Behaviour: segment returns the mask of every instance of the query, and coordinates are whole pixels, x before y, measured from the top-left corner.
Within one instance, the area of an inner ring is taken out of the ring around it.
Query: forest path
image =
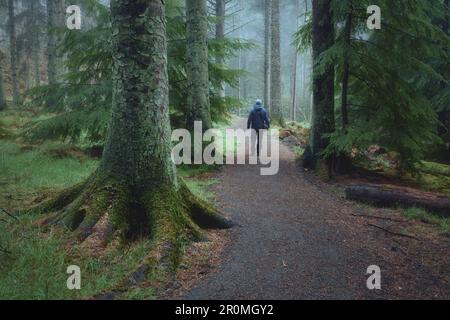
[[[223,211],[238,225],[231,230],[231,242],[224,251],[224,260],[217,270],[184,295],[185,299],[317,299],[450,298],[450,283],[440,275],[445,274],[450,275],[448,271],[431,268],[420,262],[438,254],[448,256],[449,243],[428,241],[426,246],[413,239],[394,237],[379,229],[368,226],[367,221],[383,225],[381,221],[370,221],[352,215],[369,214],[367,210],[376,210],[357,206],[326,190],[324,185],[303,171],[295,160],[295,155],[285,146],[280,143],[280,172],[273,176],[260,176],[260,165],[228,165],[217,175],[221,182],[214,187]],[[369,291],[366,286],[367,277],[366,272],[369,265],[379,265],[382,273],[382,290]],[[242,120],[237,126],[244,127]]]

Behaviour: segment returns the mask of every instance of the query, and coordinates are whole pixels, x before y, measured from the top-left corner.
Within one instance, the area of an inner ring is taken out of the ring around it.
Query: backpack
[[[263,125],[263,128],[261,128],[266,130],[270,128],[269,127],[265,120],[265,118],[263,114],[263,109],[258,109],[257,108],[256,113],[260,120]]]

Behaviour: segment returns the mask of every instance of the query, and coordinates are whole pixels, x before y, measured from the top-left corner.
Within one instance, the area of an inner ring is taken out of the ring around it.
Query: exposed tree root
[[[204,240],[204,236],[199,228],[212,228],[223,229],[232,227],[232,223],[223,217],[212,206],[193,195],[186,185],[181,181],[178,188],[172,187],[159,187],[139,194],[126,185],[122,184],[115,179],[98,171],[85,182],[64,191],[55,198],[35,208],[37,212],[50,214],[46,220],[46,225],[63,227],[73,232],[80,245],[86,255],[101,254],[111,240],[119,238],[123,241],[132,241],[146,237],[152,239],[153,248],[141,265],[129,278],[124,285],[128,287],[142,279],[142,274],[149,275],[168,275],[175,270],[181,255],[183,246],[190,241]]]

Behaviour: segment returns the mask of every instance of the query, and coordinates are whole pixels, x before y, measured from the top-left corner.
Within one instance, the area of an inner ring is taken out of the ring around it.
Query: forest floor
[[[435,298],[450,298],[450,237],[441,220],[435,221],[423,212],[377,209],[344,200],[342,182],[323,182],[311,173],[303,171],[296,160],[295,150],[280,145],[280,172],[273,176],[260,176],[260,165],[226,165],[219,172],[206,165],[198,168],[180,167],[179,174],[185,178],[192,191],[202,198],[215,202],[237,224],[232,230],[210,231],[206,233],[209,240],[188,245],[175,279],[157,279],[161,286],[156,288],[154,279],[132,288],[115,298],[126,299],[184,298],[191,299],[327,299],[360,298],[364,299]],[[57,232],[43,233],[34,223],[41,217],[34,215],[17,215],[18,221],[1,212],[0,217],[0,299],[85,299],[113,289],[134,270],[151,246],[151,242],[146,240],[115,248],[98,257],[83,257],[78,246],[68,244],[64,235]],[[36,116],[27,112],[3,112],[0,121],[0,208],[13,213],[19,208],[31,206],[86,178],[98,166],[98,157],[94,157],[82,146],[50,141],[41,143],[29,144],[21,138],[21,132]],[[83,284],[81,291],[69,291],[66,287],[66,267],[72,264],[78,264],[83,271]],[[369,265],[378,265],[381,269],[382,290],[371,291],[366,288],[366,271]]]
[[[222,259],[215,270],[190,287],[171,292],[170,298],[203,299],[450,299],[450,238],[441,232],[433,225],[417,219],[410,219],[399,210],[377,209],[347,201],[343,197],[342,185],[323,182],[300,167],[293,152],[286,145],[280,145],[280,172],[273,176],[260,176],[260,165],[226,165],[216,177],[220,182],[212,187],[223,211],[238,225],[228,233],[227,239],[232,239],[222,252]],[[381,290],[368,290],[366,283],[368,277],[366,268],[374,264],[381,268]]]

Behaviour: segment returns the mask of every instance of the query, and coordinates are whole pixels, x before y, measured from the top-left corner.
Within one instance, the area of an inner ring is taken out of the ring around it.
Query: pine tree
[[[187,128],[193,130],[195,121],[201,121],[203,126],[203,131],[212,128],[212,123],[210,111],[209,90],[208,57],[208,34],[207,11],[206,0],[186,0],[187,38],[187,59],[186,70],[188,83],[187,118]]]
[[[4,53],[0,51],[0,111],[4,110],[6,107],[6,98],[4,89],[3,72],[3,62],[5,58],[5,57]]]
[[[270,58],[271,50],[271,0],[264,0],[264,26],[265,24],[264,31],[264,70],[264,105],[270,108],[271,107],[270,94],[270,74],[271,56]],[[269,108],[269,114],[270,110]]]
[[[83,30],[65,30],[60,47],[62,53],[65,57],[65,67],[68,71],[63,77],[61,83],[49,86],[45,85],[29,90],[27,100],[29,107],[47,108],[51,105],[51,111],[57,113],[54,117],[36,122],[27,132],[28,137],[35,139],[70,139],[77,143],[83,136],[83,140],[96,145],[104,144],[112,100],[112,79],[111,68],[112,62],[110,13],[108,7],[95,0],[84,0],[83,5]],[[171,123],[178,128],[186,127],[188,81],[186,77],[186,25],[184,1],[172,0],[166,2],[168,45],[168,68],[170,83],[170,97]],[[210,92],[211,117],[213,121],[218,122],[228,119],[230,109],[238,104],[237,99],[230,97],[220,97],[221,83],[236,88],[240,71],[216,64],[218,54],[226,59],[234,57],[238,51],[249,48],[249,44],[240,40],[227,38],[220,41],[211,38],[208,43],[209,61],[208,61]]]
[[[271,90],[270,98],[271,102],[271,118],[273,122],[284,126],[284,118],[282,112],[281,89],[281,61],[280,50],[281,52],[280,43],[280,5],[279,0],[271,0],[271,68],[270,66]]]
[[[12,94],[13,99],[12,102],[13,106],[19,105],[20,101],[20,97],[18,79],[17,53],[16,38],[15,10],[14,4],[14,0],[8,0],[8,29],[10,44],[10,64],[11,72]]]
[[[63,192],[59,196],[36,209],[42,212],[57,212],[49,218],[48,223],[59,224],[77,232],[79,238],[89,246],[92,238],[100,239],[103,246],[109,239],[119,236],[125,241],[151,236],[154,246],[146,261],[150,268],[158,267],[161,259],[171,258],[166,263],[173,271],[183,242],[200,237],[199,230],[192,220],[204,228],[222,228],[230,226],[229,222],[220,217],[215,211],[193,196],[177,175],[171,156],[171,133],[169,119],[169,85],[167,67],[167,51],[165,5],[162,0],[111,0],[113,73],[113,96],[112,116],[103,157],[99,167],[86,181]]]
[[[64,17],[64,0],[47,0],[47,40],[48,38],[47,47],[47,73],[48,81],[49,85],[53,86],[61,81],[62,67],[62,57],[60,52],[58,52],[58,47],[61,41],[61,31],[57,29],[63,27]]]
[[[376,144],[397,155],[400,165],[400,170],[414,171],[429,149],[441,143],[436,135],[437,121],[436,110],[447,104],[449,95],[440,89],[439,83],[447,83],[449,76],[449,37],[432,21],[441,21],[446,12],[443,1],[412,0],[408,3],[387,0],[377,3],[382,9],[382,30],[367,30],[367,17],[357,13],[366,11],[371,1],[334,0],[329,3],[334,14],[328,17],[328,21],[332,21],[336,31],[335,43],[326,47],[315,60],[315,74],[325,74],[331,64],[337,71],[335,80],[341,84],[336,91],[342,104],[337,119],[342,124],[335,132],[328,130],[321,136],[330,143],[320,152],[324,157],[332,158],[337,154],[345,154],[349,155],[357,149],[362,155],[369,146]],[[306,46],[309,42],[308,33],[312,26],[309,22],[297,35],[299,40]],[[317,139],[313,130],[312,140]],[[327,94],[331,103],[332,94]],[[317,104],[315,95],[313,105]],[[401,16],[395,13],[402,12]]]
[[[312,45],[314,65],[313,74],[313,105],[312,130],[310,140],[310,150],[312,158],[309,162],[315,167],[318,163],[322,163],[322,160],[326,160],[329,170],[331,165],[330,156],[323,157],[322,152],[329,146],[329,138],[325,135],[333,133],[335,128],[334,109],[334,65],[331,63],[326,64],[321,70],[319,67],[319,60],[322,54],[332,46],[334,42],[334,25],[332,13],[331,0],[313,0],[312,5],[312,10],[313,14],[312,21]]]
[[[224,0],[216,0],[215,6],[216,16],[217,21],[216,24],[216,38],[219,42],[224,40],[225,36],[225,23],[226,5],[226,1]],[[224,58],[222,55],[218,55],[216,59],[217,65],[221,66],[225,63]],[[221,88],[219,90],[219,95],[222,97],[226,96],[225,95],[225,91],[223,85],[224,84],[221,84]]]

